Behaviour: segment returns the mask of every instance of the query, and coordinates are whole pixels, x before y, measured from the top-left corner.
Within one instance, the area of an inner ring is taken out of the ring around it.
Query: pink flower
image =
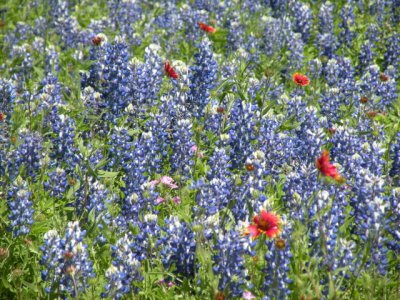
[[[153,180],[148,183],[153,187],[159,184],[161,182],[158,180]]]
[[[155,199],[156,204],[159,204],[165,202],[165,199],[159,196],[160,197],[157,197],[156,201]]]
[[[171,287],[176,285],[175,284],[174,282],[167,282],[163,279],[162,279],[157,282],[157,283],[161,285],[167,285],[167,287]]]
[[[177,196],[171,199],[177,204],[180,204],[181,202],[181,200],[179,196]]]
[[[249,291],[244,291],[242,297],[246,300],[251,300],[257,298]]]
[[[191,152],[197,153],[196,154],[197,156],[201,158],[205,157],[204,156],[204,154],[202,152],[198,151],[198,149],[197,145],[194,145],[190,148]]]
[[[172,189],[174,189],[178,188],[178,187],[172,178],[168,176],[163,176],[160,178],[160,182],[165,185]]]

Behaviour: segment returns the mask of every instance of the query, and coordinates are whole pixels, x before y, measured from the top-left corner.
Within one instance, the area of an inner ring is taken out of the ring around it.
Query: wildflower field
[[[346,1],[296,0],[0,0],[0,300],[51,299],[213,299],[298,299],[359,299],[398,300],[400,294],[400,0],[352,0]]]

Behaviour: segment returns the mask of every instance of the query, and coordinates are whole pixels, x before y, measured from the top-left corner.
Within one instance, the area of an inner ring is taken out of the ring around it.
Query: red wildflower
[[[102,36],[97,36],[99,35],[96,36],[92,38],[92,42],[95,46],[99,46],[102,42],[104,40],[100,37]]]
[[[216,31],[217,30],[213,27],[201,22],[198,22],[199,27],[204,31],[210,33],[215,33]]]
[[[294,73],[293,76],[293,82],[297,85],[301,86],[305,86],[309,85],[310,82],[307,76],[300,73]]]
[[[254,170],[255,168],[255,166],[253,164],[249,163],[245,164],[245,166],[246,170],[250,172]]]
[[[336,129],[334,128],[329,128],[327,129],[328,133],[332,135],[336,133]]]
[[[6,117],[5,114],[4,115],[1,111],[0,114],[0,122],[4,121]]]
[[[279,238],[279,240],[278,238],[275,242],[275,247],[278,249],[282,250],[286,247],[286,243],[284,239]]]
[[[334,165],[330,163],[329,151],[325,150],[324,150],[319,158],[317,158],[316,163],[315,163],[318,170],[325,176],[331,177],[332,178],[339,182],[343,182],[344,180],[342,176],[338,173],[337,169]]]
[[[225,111],[223,107],[218,107],[217,106],[216,111],[221,114],[225,112],[223,111]]]
[[[225,296],[223,292],[219,292],[215,295],[214,299],[217,300],[225,300]]]
[[[260,215],[256,215],[253,219],[253,223],[247,227],[246,234],[249,234],[255,239],[262,233],[269,237],[269,238],[273,238],[277,236],[281,231],[280,227],[281,221],[279,216],[271,212],[267,212],[266,210],[262,210]]]
[[[391,78],[389,76],[383,73],[382,72],[379,76],[380,80],[384,82],[386,82]]]
[[[176,79],[179,79],[179,75],[175,70],[170,64],[167,60],[164,64],[164,69],[168,77]]]
[[[64,258],[67,260],[71,260],[74,256],[75,255],[71,252],[68,251],[64,253]]]

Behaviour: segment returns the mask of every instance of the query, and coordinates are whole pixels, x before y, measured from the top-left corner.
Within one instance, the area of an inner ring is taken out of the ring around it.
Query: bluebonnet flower
[[[353,233],[357,235],[364,243],[371,243],[370,253],[361,253],[356,262],[356,266],[359,266],[363,260],[362,254],[370,258],[367,263],[375,265],[381,274],[385,274],[388,263],[387,254],[387,238],[384,234],[384,228],[387,228],[389,220],[385,218],[391,204],[390,200],[384,190],[383,168],[385,163],[383,159],[383,154],[385,150],[379,141],[384,141],[384,135],[382,134],[372,138],[372,134],[364,135],[359,135],[358,131],[364,131],[363,127],[355,129],[338,127],[336,133],[331,137],[331,141],[339,146],[332,149],[332,153],[337,156],[343,167],[345,177],[350,189],[350,204],[353,209],[352,214],[355,220],[353,229]]]
[[[394,24],[398,24],[399,20],[400,22],[400,17],[398,12],[399,12],[400,7],[400,3],[397,1],[391,1],[388,3],[389,7],[389,11],[391,12],[390,21]]]
[[[104,107],[104,106],[101,93],[97,92],[92,86],[86,86],[82,91],[81,99],[85,107],[89,113],[96,115],[101,115],[101,112]]]
[[[339,186],[333,185],[326,186],[317,193],[315,198],[309,208],[309,219],[314,221],[310,222],[310,241],[314,247],[311,250],[311,255],[317,257],[323,257],[320,263],[321,268],[325,268],[331,271],[335,270],[338,268],[343,268],[343,274],[347,273],[345,269],[348,265],[341,265],[348,259],[352,258],[352,253],[346,253],[347,250],[342,248],[338,241],[340,238],[339,227],[345,223],[345,209],[348,205],[346,197],[347,198],[351,192],[349,190]],[[345,243],[345,240],[340,240],[341,243]],[[350,271],[355,271],[351,269]]]
[[[182,28],[184,31],[184,33],[180,35],[185,38],[185,40],[193,43],[201,37],[205,33],[198,28],[198,22],[201,22],[205,20],[209,20],[210,14],[207,10],[198,10],[194,9],[190,6],[185,3],[180,8],[178,12],[182,21]]]
[[[64,18],[68,17],[69,13],[68,1],[58,0],[50,0],[48,8],[49,8],[49,14],[53,20],[53,22],[48,22],[51,24],[55,24],[58,18]]]
[[[336,279],[338,277],[343,277],[349,280],[352,273],[353,275],[356,270],[357,266],[355,263],[355,252],[356,244],[354,241],[341,238],[338,238],[336,243],[337,243],[335,255],[335,258],[331,266],[334,271],[342,267],[344,268],[338,272],[338,276],[333,277]]]
[[[398,226],[400,219],[400,204],[398,200],[397,200],[400,195],[400,188],[397,186],[392,192],[389,198],[389,205],[388,210],[389,212],[387,216],[388,218],[388,224],[384,227],[388,233],[387,245],[388,249],[392,250],[397,256],[400,252],[400,232]],[[400,263],[396,266],[398,270],[400,267]]]
[[[366,40],[370,40],[372,43],[376,44],[380,39],[381,31],[379,27],[376,23],[373,23],[369,24],[367,29],[365,33]]]
[[[58,109],[57,106],[67,105],[62,94],[62,88],[59,82],[57,77],[49,73],[40,83],[40,88],[38,92],[34,96],[35,101],[37,105],[35,112],[36,115],[44,111],[46,113],[50,112],[54,109]]]
[[[266,183],[265,177],[270,174],[270,170],[267,169],[265,153],[259,150],[256,150],[247,157],[244,167],[246,173],[240,177],[241,184],[235,189],[232,198],[236,200],[231,209],[232,214],[236,221],[247,219],[252,208],[262,205],[266,205],[267,201],[266,190]]]
[[[80,26],[78,21],[75,16],[68,15],[65,17],[59,17],[55,23],[55,32],[59,35],[61,44],[64,49],[73,48],[79,48],[80,45],[84,45],[88,43],[89,38],[86,33],[86,32],[82,30]]]
[[[34,221],[33,217],[34,213],[33,204],[31,199],[32,193],[28,190],[28,186],[26,182],[21,179],[23,178],[18,177],[9,189],[7,195],[7,202],[10,212],[8,216],[11,222],[10,228],[13,232],[13,236],[15,237],[28,234],[32,225]]]
[[[8,150],[10,142],[10,131],[9,127],[11,118],[10,117],[12,113],[16,97],[16,89],[12,81],[0,78],[0,161],[5,162],[6,160],[6,154]],[[1,163],[0,166],[0,176],[5,172],[5,164]],[[1,186],[1,180],[0,183]]]
[[[102,299],[109,297],[113,299],[120,299],[132,290],[132,282],[137,281],[141,281],[143,278],[140,272],[141,265],[140,260],[137,256],[136,252],[135,243],[131,236],[126,235],[117,241],[115,246],[112,246],[112,255],[113,259],[112,264],[106,271],[107,284],[105,285],[106,292],[101,294]]]
[[[324,70],[327,83],[330,88],[325,91],[319,101],[322,115],[328,118],[328,122],[330,127],[342,117],[340,109],[343,105],[350,106],[352,100],[358,96],[358,90],[355,83],[355,73],[350,60],[347,58],[338,57],[335,59],[330,59],[325,66]]]
[[[210,41],[206,38],[204,38],[198,46],[199,52],[195,54],[196,64],[190,67],[190,73],[189,77],[190,83],[189,87],[188,100],[190,104],[190,109],[195,117],[199,117],[203,116],[203,110],[210,100],[210,91],[214,88],[218,69],[217,63],[213,57]]]
[[[197,267],[196,266],[195,255],[196,249],[195,234],[191,229],[186,222],[181,221],[176,217],[171,217],[165,221],[165,226],[161,230],[166,234],[158,240],[158,244],[163,263],[165,268],[173,270],[178,275],[186,277],[192,277],[195,275]]]
[[[52,135],[50,138],[53,144],[53,149],[51,153],[51,158],[57,158],[61,162],[65,162],[69,169],[72,170],[74,169],[78,162],[76,158],[76,154],[77,150],[74,145],[75,131],[75,121],[67,115],[57,113],[57,109],[53,107],[52,111],[47,117],[47,122],[51,124],[52,128]]]
[[[387,49],[384,55],[385,68],[391,65],[397,70],[400,64],[400,34],[396,33],[392,33],[387,39],[386,44]]]
[[[369,107],[373,110],[387,110],[388,106],[392,104],[396,100],[398,95],[397,91],[396,82],[394,78],[390,78],[380,72],[379,66],[375,65],[372,65],[367,68],[365,72],[361,78],[357,83],[357,87],[359,88],[360,94],[366,97],[372,101],[367,102]]]
[[[224,120],[226,119],[226,115],[227,103],[224,101],[221,103],[216,102],[218,101],[212,100],[206,108],[205,110],[205,114],[204,131],[209,131],[216,135],[214,136],[218,136],[223,132],[224,128]]]
[[[13,180],[19,173],[24,174],[31,177],[35,179],[40,167],[41,160],[44,156],[43,147],[42,145],[43,141],[42,137],[36,132],[31,132],[28,130],[24,129],[20,130],[19,137],[17,144],[19,144],[7,155],[8,169],[9,174]]]
[[[177,31],[184,27],[182,24],[182,21],[177,7],[175,3],[169,1],[163,5],[164,10],[162,14],[156,16],[154,21],[156,25],[166,31],[166,36],[170,36],[170,37],[175,35]],[[172,45],[167,45],[167,49],[167,50],[171,50],[168,48],[173,46],[176,42],[173,42]]]
[[[240,15],[238,11],[233,11],[232,15],[230,17],[227,22],[226,26],[229,30],[229,32],[227,38],[228,43],[227,44],[228,49],[235,51],[239,48],[239,46],[243,44],[244,31],[244,27],[242,23],[241,25],[240,19]]]
[[[33,60],[30,45],[29,45],[25,43],[20,46],[18,45],[14,45],[9,53],[10,59],[15,60],[22,60],[19,64],[18,72],[17,73],[21,75],[24,79],[30,78],[32,72],[33,64]]]
[[[253,152],[252,145],[252,141],[256,141],[256,123],[260,113],[256,105],[243,102],[245,101],[236,100],[233,104],[232,108],[229,112],[227,123],[229,137],[230,153],[232,164],[232,168],[242,167],[248,156]]]
[[[7,116],[11,115],[16,98],[16,88],[12,81],[10,80],[0,78],[0,112]]]
[[[202,186],[197,194],[196,199],[197,203],[205,210],[205,216],[213,215],[225,208],[229,205],[229,202],[233,200],[231,196],[233,184],[232,175],[230,168],[229,157],[224,148],[216,148],[213,155],[210,159],[208,163],[210,167],[210,171],[207,174],[207,182]]]
[[[355,39],[356,33],[352,31],[352,27],[354,27],[355,23],[354,5],[353,1],[349,1],[341,8],[340,13],[341,20],[340,27],[342,30],[340,33],[339,39],[340,43],[346,46],[347,47],[351,47],[354,37]]]
[[[280,236],[274,239],[267,239],[265,243],[268,249],[265,255],[265,266],[262,271],[265,275],[263,284],[261,288],[265,296],[261,299],[265,300],[274,299],[286,299],[290,293],[288,285],[293,281],[289,278],[290,264],[290,260],[292,256],[290,246],[291,236],[290,238],[291,230],[290,225],[287,225]]]
[[[121,168],[126,172],[129,170],[129,164],[133,159],[133,151],[134,145],[133,138],[128,132],[128,128],[118,127],[114,127],[110,134],[109,145],[109,157],[110,161],[109,163],[110,167],[112,167],[116,169]]]
[[[45,72],[48,73],[58,72],[60,71],[60,67],[59,54],[56,50],[55,46],[53,45],[49,45],[45,48],[46,52],[46,56],[45,61],[46,59],[45,66]],[[43,48],[42,50],[39,51],[43,51]]]
[[[66,191],[69,184],[66,171],[63,169],[58,167],[55,169],[48,173],[49,180],[44,183],[44,188],[50,192],[50,196],[53,197],[60,199],[63,198],[64,194]]]
[[[142,9],[138,2],[134,1],[108,0],[107,3],[110,10],[109,17],[109,25],[127,40],[129,44],[134,43],[132,39],[134,35],[134,31],[133,26],[138,20],[140,20],[143,13]]]
[[[77,213],[80,215],[85,212],[92,216],[94,221],[99,224],[98,226],[101,230],[103,227],[103,222],[105,225],[109,225],[111,221],[111,217],[106,205],[107,203],[111,203],[113,199],[113,196],[104,185],[90,177],[87,177],[85,182],[81,182],[81,187],[76,193],[76,205]]]
[[[114,44],[105,43],[104,48],[105,54],[103,63],[104,67],[102,70],[102,74],[104,78],[104,82],[102,83],[103,95],[104,100],[107,107],[110,111],[111,115],[106,116],[113,121],[123,114],[124,110],[132,101],[132,95],[131,78],[132,72],[128,63],[130,57],[127,44],[125,42],[121,37],[116,37]]]
[[[323,65],[320,59],[318,58],[315,59],[309,60],[308,63],[310,70],[310,71],[308,74],[311,79],[319,79],[323,71]]]
[[[391,170],[390,168],[389,174],[393,179],[394,177],[394,185],[396,186],[400,186],[400,133],[397,133],[397,136],[395,137],[391,146],[390,152],[390,156],[392,160]]]
[[[245,267],[245,262],[244,255],[250,253],[248,238],[236,230],[231,230],[225,233],[220,231],[215,242],[213,249],[215,253],[212,258],[214,263],[213,272],[219,277],[218,290],[223,292],[227,298],[238,297],[242,295],[247,277],[247,271]]]
[[[309,5],[309,4],[296,1],[293,1],[290,5],[290,12],[294,19],[293,26],[293,31],[301,34],[302,40],[306,43],[307,43],[310,37],[310,33],[312,22],[312,11]]]
[[[266,0],[262,1],[264,2],[263,4],[272,9],[272,15],[278,17],[284,15],[289,4],[289,1],[287,0]]]
[[[337,48],[337,39],[334,34],[333,11],[334,7],[332,3],[326,2],[321,5],[320,10],[318,15],[319,21],[319,33],[316,38],[316,45],[320,52],[320,55],[324,55],[328,57],[328,58],[332,58],[334,53]]]
[[[143,106],[146,105],[151,107],[155,105],[161,85],[163,74],[163,62],[159,54],[161,47],[155,44],[150,44],[145,50],[144,63],[134,63],[132,67],[133,77],[133,85],[132,87],[134,95],[134,100],[139,109],[144,109]]]
[[[369,40],[365,40],[362,44],[360,49],[359,60],[358,71],[359,69],[360,74],[362,74],[366,68],[372,64],[373,64],[374,60],[375,53],[374,48],[374,43]]]
[[[265,24],[264,39],[265,54],[269,56],[281,55],[280,51],[287,45],[291,42],[291,37],[293,36],[292,25],[291,20],[287,17],[277,18],[267,17]]]
[[[64,297],[72,296],[73,298],[78,297],[78,294],[84,293],[88,288],[88,279],[95,276],[93,270],[92,263],[89,259],[87,245],[83,243],[83,239],[87,232],[81,230],[77,221],[75,222],[69,222],[64,237],[60,237],[56,230],[50,230],[44,236],[44,244],[39,248],[42,252],[42,257],[40,261],[41,265],[45,268],[42,272],[42,280],[46,282],[45,292],[49,293],[54,293]]]
[[[191,120],[187,119],[182,119],[177,121],[177,122],[173,129],[173,141],[171,145],[172,150],[172,154],[170,158],[171,167],[173,172],[178,172],[185,178],[189,178],[190,176],[191,169],[194,163],[193,157],[193,153],[191,149],[195,144],[192,140],[193,135],[192,128],[192,124]]]
[[[329,87],[336,87],[340,88],[341,92],[345,92],[350,89],[354,89],[354,73],[354,68],[352,67],[350,59],[346,58],[339,57],[336,59],[330,59],[327,63],[324,69],[326,79]]]
[[[302,39],[300,34],[294,33],[292,37],[291,42],[288,43],[288,49],[290,52],[290,54],[288,54],[288,68],[289,68],[294,71],[297,70],[301,69],[303,67],[304,53],[304,43]]]
[[[105,61],[107,53],[107,49],[111,47],[108,42],[107,36],[101,33],[100,33],[92,37],[91,46],[89,54],[89,58],[93,63],[90,68],[89,72],[81,72],[81,89],[85,90],[84,89],[89,86],[99,92],[102,90],[101,85],[104,78],[103,70],[105,69]],[[119,37],[118,41],[122,40]]]
[[[391,4],[388,4],[392,1],[383,1],[381,2],[375,2],[370,4],[369,7],[369,13],[370,15],[375,17],[375,19],[379,26],[382,26],[385,19],[387,15],[386,11],[387,7]]]
[[[275,180],[277,180],[282,171],[283,164],[289,158],[286,152],[288,140],[292,139],[288,135],[282,132],[278,132],[279,127],[281,124],[277,117],[273,116],[266,115],[261,119],[260,124],[259,134],[257,138],[260,151],[264,152],[265,158],[265,169],[270,174],[274,176]]]
[[[216,0],[195,0],[195,5],[197,9],[201,10],[205,10],[210,12],[214,12],[214,10],[219,6],[217,5],[221,3],[220,2]]]

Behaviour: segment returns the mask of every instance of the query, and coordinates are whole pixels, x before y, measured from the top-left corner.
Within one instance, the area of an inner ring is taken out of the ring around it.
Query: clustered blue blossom
[[[210,170],[207,175],[207,182],[204,182],[204,185],[200,186],[199,191],[196,197],[196,200],[198,204],[204,211],[205,216],[210,216],[215,214],[223,209],[228,207],[229,203],[233,200],[231,196],[233,187],[232,173],[230,169],[229,157],[224,148],[216,148],[212,157],[209,160]]]
[[[66,191],[69,185],[67,174],[67,173],[64,169],[57,167],[57,168],[53,170],[48,173],[48,179],[44,184],[44,188],[49,191],[51,197],[55,197],[55,198],[59,199],[63,198]]]
[[[9,173],[14,180],[19,174],[24,174],[31,177],[35,180],[39,170],[41,161],[44,156],[42,151],[43,149],[43,139],[40,134],[36,132],[32,132],[28,130],[21,130],[19,137],[17,141],[18,145],[14,148],[11,151],[7,156],[8,168]]]
[[[26,181],[23,181],[21,177],[17,177],[7,193],[7,202],[10,212],[8,216],[9,220],[11,221],[10,228],[12,231],[14,237],[22,235],[27,235],[30,231],[32,225],[34,221],[33,217],[34,213],[32,198],[32,192],[28,190],[28,185]]]
[[[121,299],[126,294],[130,292],[132,288],[132,282],[142,280],[143,278],[140,272],[141,265],[140,258],[136,255],[137,245],[132,238],[127,235],[125,235],[117,241],[115,246],[112,246],[113,260],[112,264],[106,271],[107,283],[105,287],[106,291],[100,295],[103,298]]]
[[[190,89],[188,96],[191,110],[195,117],[200,117],[204,114],[203,110],[210,101],[210,92],[216,85],[215,81],[217,75],[218,65],[213,57],[213,53],[211,47],[211,42],[205,37],[198,46],[198,53],[195,54],[196,64],[190,67],[190,73],[189,77],[190,83],[189,87]]]
[[[219,277],[218,290],[224,292],[227,297],[239,297],[241,296],[246,285],[246,279],[248,275],[246,270],[244,256],[250,253],[250,244],[248,239],[242,235],[236,230],[231,230],[227,232],[219,232],[216,238],[217,240],[214,247],[216,253],[213,257],[213,272]]]
[[[93,270],[93,263],[90,261],[87,246],[83,241],[86,231],[80,229],[79,223],[77,221],[68,223],[64,237],[61,237],[56,230],[50,230],[44,236],[44,244],[39,248],[42,252],[41,264],[44,268],[42,271],[42,279],[47,285],[45,289],[47,293],[55,294],[65,297],[78,297],[79,293],[84,293],[88,286],[88,280],[96,275]]]
[[[263,285],[263,289],[265,293],[263,300],[276,299],[286,299],[290,293],[289,284],[293,281],[288,275],[290,268],[290,260],[292,256],[289,242],[291,229],[288,225],[284,230],[279,239],[265,241],[267,248],[267,252],[265,255],[265,266],[263,269],[265,276]]]
[[[172,268],[178,276],[190,277],[194,276],[197,268],[197,264],[195,258],[196,247],[195,234],[186,222],[180,220],[176,217],[171,217],[166,220],[166,225],[162,230],[165,235],[160,238],[158,242],[161,257],[165,268]]]

